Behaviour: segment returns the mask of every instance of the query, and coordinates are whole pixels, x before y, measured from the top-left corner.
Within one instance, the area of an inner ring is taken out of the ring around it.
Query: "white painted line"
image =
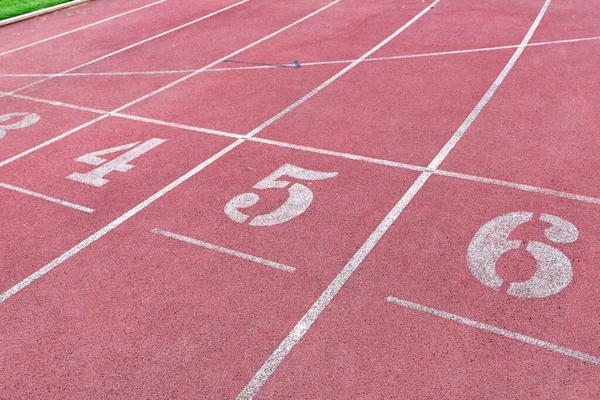
[[[93,213],[95,209],[93,209],[76,204],[49,196],[29,190],[4,183],[0,182],[0,187],[5,189],[24,194],[41,199],[64,206],[70,208],[87,213]]]
[[[512,182],[496,179],[477,176],[437,169],[433,171],[433,174],[443,176],[455,178],[487,184],[489,184],[511,188],[523,191],[552,196],[594,204],[600,204],[600,198],[564,192],[546,188]]]
[[[75,105],[58,101],[45,99],[24,95],[14,93],[14,94],[0,91],[0,95],[4,94],[10,97],[60,107],[74,109],[81,111],[89,112],[107,116],[111,116],[153,124],[206,133],[221,136],[236,138],[244,137],[244,135],[231,133],[217,130],[191,126],[149,118],[115,112],[100,110],[100,109],[83,106]]]
[[[439,310],[390,296],[385,301],[405,307],[423,312],[485,331],[492,333],[529,344],[585,362],[600,365],[600,359],[591,355],[554,344],[522,334],[510,331],[480,322]]]
[[[187,69],[183,70],[169,70],[147,71],[134,71],[112,72],[91,72],[79,73],[75,72],[69,73],[60,73],[60,77],[83,77],[106,76],[124,76],[147,75],[162,75],[177,74],[181,75],[195,71],[195,69]],[[0,73],[0,77],[52,77],[58,75],[55,73]],[[217,69],[213,69],[212,71],[217,71]]]
[[[144,117],[120,113],[114,112],[116,113],[110,113],[111,116],[128,119],[136,121],[148,123],[163,126],[192,131],[210,134],[213,135],[226,137],[238,139],[246,137],[244,135],[227,132],[218,130],[199,127],[189,126],[188,125],[170,122]]]
[[[251,137],[246,139],[249,141],[285,148],[325,155],[359,161],[391,167],[416,171],[423,171],[427,169],[424,167],[399,162],[391,161],[364,156],[341,152],[305,146],[258,137]]]
[[[30,101],[61,107],[73,109],[100,114],[110,114],[110,112],[94,108],[83,106],[75,105],[58,101],[39,98],[20,94],[0,91],[0,95],[16,98],[24,100]]]
[[[513,49],[518,48],[520,45],[505,45],[492,47],[425,53],[368,58],[362,61],[367,62],[429,57],[462,54]],[[60,76],[71,77],[96,76],[118,76],[141,75],[153,75],[184,74],[194,72],[196,69],[184,69],[180,70],[136,71],[108,72],[72,73],[61,73]],[[559,40],[543,42],[528,43],[525,47],[531,47],[557,44],[574,43],[599,40],[600,36],[591,37]],[[254,66],[223,68],[212,68],[203,72],[217,72],[279,68],[279,66],[273,65],[258,65]],[[339,64],[349,64],[357,60],[334,60],[330,61],[321,61],[307,62],[301,63],[302,67]],[[0,73],[0,77],[47,77],[54,76],[57,74],[4,74]],[[293,64],[279,64],[287,66],[293,67]]]
[[[566,39],[550,41],[529,43],[527,46],[540,46],[556,44],[571,43],[576,43],[580,42],[591,41],[600,39],[600,36],[595,36],[593,37],[576,38],[570,39]]]
[[[182,176],[154,194],[81,242],[64,253],[60,256],[9,289],[0,296],[0,303],[5,301],[49,272],[93,243],[104,236],[172,190],[177,187],[246,141],[243,139],[238,139]],[[277,31],[243,48],[247,49],[290,28],[333,5],[338,3],[341,0],[337,0]],[[82,127],[90,125],[101,119],[107,118],[103,115],[75,129],[82,129]],[[66,133],[50,140],[56,141],[68,134]],[[229,58],[229,55],[216,62],[209,64],[209,66],[217,63],[224,59]],[[242,51],[238,51],[233,53],[237,54]]]
[[[50,7],[43,8],[24,14],[15,16],[11,18],[0,20],[0,27],[22,21],[54,12],[60,10],[77,6],[88,2],[91,0],[72,0],[65,3],[63,3]]]
[[[174,239],[176,239],[191,244],[199,246],[250,261],[283,271],[293,273],[296,269],[293,267],[282,264],[259,257],[248,254],[216,245],[178,234],[156,228],[154,228],[151,232],[158,234]]]
[[[69,31],[53,36],[31,43],[20,47],[5,51],[0,53],[0,57],[1,56],[12,53],[46,42],[86,29],[103,23],[141,10],[156,5],[167,0],[160,0],[141,7],[124,12],[104,19]]]
[[[10,94],[15,93],[61,76],[65,73],[68,73],[95,63],[141,45],[163,36],[184,28],[196,23],[214,16],[245,3],[251,0],[243,0],[239,2],[205,15],[194,20],[158,34],[132,44],[112,52],[76,66],[57,74],[53,74],[48,77],[31,83],[14,90]],[[4,96],[1,94],[0,98]]]
[[[265,362],[238,396],[237,399],[252,399],[258,392],[293,348],[307,332],[322,312],[332,300],[358,267],[396,220],[433,173],[429,171],[424,171],[381,222],[351,259],[344,267],[277,348]],[[538,26],[549,5],[552,0],[546,0],[538,15],[518,48],[508,62],[506,66],[478,104],[448,143],[432,161],[428,168],[435,169],[458,141],[464,132],[477,116],[483,107],[489,100],[499,85],[515,63]]]
[[[593,204],[600,204],[600,198],[565,192],[541,187],[484,177],[438,169],[433,170],[426,167],[382,159],[330,150],[295,144],[257,137],[248,137],[244,135],[212,129],[165,121],[121,113],[105,111],[88,107],[84,107],[56,101],[43,99],[17,94],[7,94],[11,97],[63,107],[75,109],[142,122],[185,130],[238,139],[244,139],[248,141],[313,153],[326,155],[396,168],[422,172],[428,171],[435,175],[448,177],[511,188],[523,191],[563,198]]]

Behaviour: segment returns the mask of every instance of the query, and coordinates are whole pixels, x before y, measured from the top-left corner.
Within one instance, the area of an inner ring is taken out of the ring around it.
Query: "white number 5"
[[[288,188],[289,196],[286,202],[274,211],[270,213],[254,217],[249,223],[249,225],[256,226],[270,226],[286,222],[302,214],[310,205],[313,199],[313,192],[305,185],[299,183],[295,183]],[[277,180],[284,175],[301,180],[323,180],[337,176],[338,172],[321,172],[306,169],[289,164],[285,164],[268,176],[254,185],[254,189],[286,188],[292,182],[285,180]],[[250,216],[243,213],[238,210],[252,206],[258,202],[260,198],[256,193],[244,193],[233,198],[226,205],[224,211],[227,216],[235,222],[242,223],[246,221]]]

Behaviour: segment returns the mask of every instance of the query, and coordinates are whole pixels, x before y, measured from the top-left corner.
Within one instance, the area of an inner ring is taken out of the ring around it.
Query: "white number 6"
[[[470,270],[477,279],[486,286],[499,291],[503,284],[503,280],[496,272],[496,265],[502,255],[512,250],[519,249],[524,242],[520,240],[510,240],[509,236],[517,227],[532,220],[534,214],[530,212],[513,212],[495,218],[482,226],[475,235],[469,246],[467,259]],[[556,294],[565,288],[571,281],[573,274],[570,260],[563,252],[552,246],[538,241],[529,241],[524,250],[535,258],[537,265],[535,274],[527,281],[510,283],[507,292],[510,295],[523,298],[541,298]],[[575,242],[578,237],[578,229],[571,223],[561,218],[548,214],[542,214],[540,220],[552,225],[544,231],[546,238],[553,243],[566,244]]]
[[[310,205],[313,199],[313,191],[301,183],[295,183],[288,188],[289,196],[286,202],[272,212],[267,214],[257,216],[250,221],[248,225],[257,226],[270,226],[286,222],[302,214]],[[338,172],[321,172],[306,169],[289,164],[285,164],[268,176],[254,185],[254,189],[286,188],[291,182],[277,179],[285,175],[290,177],[302,180],[323,180],[337,176]],[[258,202],[260,198],[256,193],[244,193],[233,198],[226,205],[224,211],[227,216],[234,221],[240,223],[244,223],[250,216],[243,213],[238,210],[252,206]]]

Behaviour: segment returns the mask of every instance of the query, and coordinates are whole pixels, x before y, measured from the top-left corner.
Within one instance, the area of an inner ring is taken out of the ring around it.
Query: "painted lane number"
[[[22,129],[32,125],[36,123],[40,120],[40,116],[36,114],[32,113],[24,112],[15,113],[0,115],[0,139],[6,136],[8,130],[13,130]],[[20,121],[14,122],[10,124],[3,124],[6,122],[16,117],[22,117]]]
[[[313,201],[313,192],[306,186],[300,183],[295,183],[289,187],[290,181],[279,179],[283,176],[288,176],[296,179],[309,181],[329,179],[338,175],[338,172],[322,172],[310,170],[289,164],[285,164],[252,187],[257,190],[278,188],[279,189],[288,188],[289,196],[285,203],[271,213],[257,216],[250,221],[248,225],[257,226],[270,226],[284,223],[304,213]],[[260,199],[259,195],[252,193],[244,193],[233,198],[226,205],[224,211],[227,216],[234,221],[239,223],[243,223],[251,217],[239,210],[255,205]]]
[[[163,139],[154,138],[142,143],[137,142],[89,153],[75,159],[75,161],[99,167],[85,174],[79,173],[73,173],[66,178],[97,187],[101,187],[110,181],[103,177],[112,171],[127,172],[134,166],[128,163],[165,142]],[[130,150],[110,161],[108,161],[100,156],[124,151]]]
[[[496,265],[502,255],[512,250],[518,249],[524,242],[520,240],[509,240],[509,235],[519,226],[532,220],[534,214],[530,212],[513,212],[498,217],[483,225],[475,235],[468,248],[467,262],[472,274],[484,285],[497,291],[502,287],[503,281],[496,272]],[[536,261],[536,271],[531,278],[523,282],[513,282],[508,286],[507,294],[522,298],[540,298],[557,294],[571,282],[573,274],[570,260],[563,252],[548,244],[536,241],[529,241],[525,249]],[[543,214],[539,219],[552,225],[544,231],[546,238],[553,243],[566,244],[575,242],[578,237],[578,230],[573,224],[561,218],[548,214]]]

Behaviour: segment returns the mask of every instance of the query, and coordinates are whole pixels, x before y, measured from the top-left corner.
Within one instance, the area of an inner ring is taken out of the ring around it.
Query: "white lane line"
[[[58,101],[29,96],[15,93],[0,91],[0,95],[30,101],[46,104],[54,106],[73,109],[100,114],[109,114],[110,112],[95,108],[71,104]]]
[[[126,104],[96,118],[69,131],[48,140],[38,145],[1,162],[0,163],[0,168],[23,157],[58,141],[80,130],[104,119],[114,113],[118,113],[123,110],[131,106],[147,99],[193,77],[202,72],[221,62],[255,46],[295,26],[316,15],[342,0],[334,0],[317,10],[276,31],[217,60],[199,69],[166,85],[136,99]],[[236,4],[236,5],[244,3],[249,0],[245,0]],[[228,8],[234,7],[230,5]],[[218,12],[210,14],[214,15]],[[219,10],[220,12],[226,9]]]
[[[8,184],[0,182],[0,187],[9,190],[41,199],[67,207],[73,209],[87,213],[92,213],[96,210],[66,201],[49,196],[36,192]]]
[[[178,234],[156,228],[154,228],[151,232],[167,237],[202,247],[250,261],[283,271],[293,273],[296,269],[296,268],[259,257],[227,248]]]
[[[9,96],[31,101],[106,115],[163,126],[237,139],[244,139],[248,141],[313,153],[359,161],[396,168],[422,172],[427,171],[435,175],[454,178],[499,186],[572,200],[594,204],[600,204],[600,198],[565,192],[547,188],[497,179],[438,169],[430,169],[426,167],[382,159],[301,145],[258,137],[249,137],[239,134],[178,123],[164,121],[156,119],[114,112],[109,112],[97,109],[69,104],[51,100],[47,100],[18,94],[9,94]]]
[[[600,365],[600,358],[575,350],[554,344],[525,335],[500,328],[443,311],[390,296],[385,301],[392,303],[408,308],[416,310],[459,323],[485,331],[529,344],[585,362]]]
[[[496,179],[448,171],[440,169],[431,171],[436,175],[444,176],[482,183],[506,187],[523,191],[552,196],[572,200],[594,204],[600,204],[600,198],[582,195],[566,192],[540,187]]]
[[[336,151],[295,144],[258,137],[249,137],[248,141],[301,151],[325,155],[353,160],[402,169],[422,172],[422,171],[426,170],[426,167],[409,164],[364,156]]]
[[[62,75],[90,65],[128,50],[146,43],[176,31],[224,12],[247,2],[251,0],[243,0],[236,3],[200,17],[194,20],[158,34],[132,44],[112,52],[76,66],[59,73],[50,75],[50,76],[40,80],[31,83],[14,90],[10,93],[16,93],[34,86],[48,81]],[[1,98],[6,95],[0,95]]]
[[[35,272],[0,295],[0,303],[2,303],[46,274],[96,241],[104,236],[172,190],[180,185],[246,141],[243,139],[239,139],[226,147],[192,169],[168,185],[134,207],[110,223]],[[340,1],[336,0],[289,25],[243,48],[245,50],[267,39],[272,37],[301,22],[315,15]],[[103,115],[83,125],[90,125],[97,121],[107,117]],[[213,66],[232,55],[229,55],[206,67]],[[64,134],[50,140],[58,141]],[[237,54],[242,51],[238,51],[234,54]]]
[[[441,52],[421,53],[381,57],[366,58],[363,62],[382,61],[451,55],[503,50],[519,48],[519,45],[505,45],[492,47],[445,51]],[[141,75],[152,75],[183,74],[192,72],[196,69],[184,69],[180,70],[144,71],[102,72],[78,73],[63,73],[59,76],[73,77],[96,76],[118,76]],[[543,42],[528,43],[526,47],[530,47],[579,42],[599,40],[600,36],[591,37],[559,40]],[[216,72],[263,69],[279,68],[279,66],[265,65],[259,65],[255,66],[236,67],[226,68],[212,68],[203,72]],[[349,64],[357,60],[334,60],[330,61],[323,61],[307,62],[301,63],[302,67],[338,64]],[[4,74],[0,73],[0,77],[45,77],[54,76],[57,74]],[[285,66],[294,67],[294,64],[279,64]]]
[[[98,25],[108,21],[116,19],[121,17],[153,6],[162,3],[167,0],[160,0],[116,15],[115,15],[93,23],[56,35],[43,39],[37,41],[26,45],[2,52],[1,51],[0,56],[12,53],[46,42],[68,35],[72,33],[76,32]]]
[[[82,111],[94,113],[107,116],[111,116],[126,119],[158,125],[205,133],[233,138],[240,138],[245,136],[241,134],[237,134],[211,129],[197,127],[150,118],[103,110],[89,107],[76,105],[53,100],[49,100],[25,95],[8,93],[0,91],[0,95],[5,94],[10,97],[16,98],[29,101]]]
[[[164,121],[151,118],[143,117],[115,112],[116,113],[110,113],[111,116],[142,122],[163,126],[192,131],[197,132],[205,133],[213,135],[226,137],[238,139],[245,138],[245,135],[232,133],[213,129],[198,127],[190,126],[183,124],[171,122]]]
[[[417,179],[349,261],[275,350],[256,373],[236,398],[241,399],[250,399],[254,397],[294,347],[308,331],[312,325],[360,265],[414,197],[433,173],[429,171],[423,171]],[[452,146],[446,145],[430,163],[429,168],[435,169],[457,142],[457,136],[462,137],[464,129],[468,128],[483,107],[489,100],[499,85],[515,63],[538,26],[549,5],[552,0],[546,0],[538,15],[518,48],[498,77],[475,108],[449,142]]]

